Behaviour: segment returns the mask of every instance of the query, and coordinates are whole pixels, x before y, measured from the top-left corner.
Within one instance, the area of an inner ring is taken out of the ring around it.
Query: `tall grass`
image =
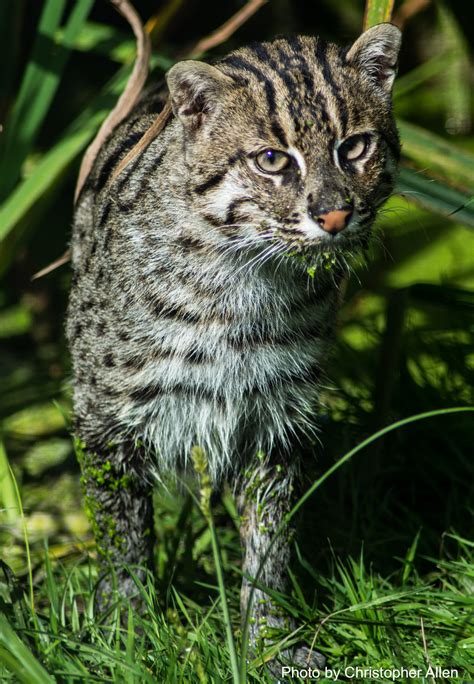
[[[205,456],[200,454],[195,457],[196,470],[200,476],[201,508],[209,530],[226,641],[219,644],[220,632],[218,623],[210,627],[210,612],[198,626],[191,615],[197,610],[174,590],[175,612],[161,613],[152,578],[145,585],[130,571],[145,601],[147,611],[144,617],[134,612],[130,606],[117,604],[108,622],[94,614],[94,586],[89,573],[89,586],[84,593],[73,579],[77,569],[66,577],[61,599],[48,551],[46,547],[44,592],[48,602],[47,615],[37,614],[32,604],[13,596],[14,582],[6,575],[4,606],[16,622],[16,630],[34,642],[46,663],[55,662],[52,674],[64,673],[94,681],[94,670],[101,672],[102,681],[135,681],[135,676],[143,677],[142,667],[148,662],[152,672],[164,672],[159,653],[171,660],[165,668],[172,677],[163,681],[191,681],[177,677],[179,658],[175,660],[168,649],[170,640],[175,645],[190,638],[176,617],[177,609],[193,629],[190,649],[197,647],[200,654],[208,652],[203,643],[204,638],[212,638],[219,655],[219,662],[223,677],[230,673],[235,684],[247,682],[247,635],[251,602],[245,615],[241,641],[240,663],[237,655],[228,595],[224,581],[224,568],[210,502],[211,491],[206,472]],[[273,596],[282,605],[293,605],[296,611],[316,626],[312,641],[319,649],[322,633],[331,626],[333,653],[335,640],[346,638],[348,632],[358,634],[372,663],[383,663],[384,642],[393,640],[387,635],[401,629],[409,632],[423,626],[424,633],[446,635],[453,655],[460,648],[469,648],[471,637],[474,651],[474,598],[461,595],[456,583],[463,580],[463,570],[471,568],[466,561],[457,562],[455,576],[449,579],[449,591],[440,593],[413,577],[413,565],[419,538],[418,534],[400,565],[400,588],[395,589],[395,582],[380,581],[365,569],[363,556],[344,565],[336,559],[333,581],[345,605],[322,616],[305,601],[304,594],[295,579],[296,597]],[[4,614],[0,621],[0,660],[7,673],[13,673],[29,684],[53,681],[29,647],[21,640]],[[285,524],[295,515],[323,483],[358,453],[389,433],[420,421],[473,411],[474,407],[461,407],[427,412],[401,420],[376,432],[348,452],[311,485],[288,514]],[[420,662],[426,637],[420,645],[411,644],[410,656],[413,663]],[[208,670],[197,667],[194,672],[197,681],[224,681],[210,678]],[[90,597],[80,616],[78,604],[84,595]],[[433,598],[451,608],[430,608]],[[81,653],[81,669],[70,653]],[[53,642],[59,652],[54,659],[49,657]],[[301,562],[318,581],[311,566],[301,557]],[[408,617],[416,609],[423,623]],[[474,545],[453,536],[466,549]],[[251,663],[249,675],[263,681],[253,668]],[[145,628],[146,640],[135,631],[140,627]],[[440,568],[453,568],[453,563],[444,561]],[[184,664],[196,666],[188,655]],[[163,619],[168,627],[164,637],[162,628]],[[444,652],[437,647],[432,657]],[[269,650],[269,656],[279,651],[274,647]],[[259,586],[257,573],[253,586]],[[126,628],[122,619],[127,612]],[[395,616],[405,616],[400,622]]]
[[[332,669],[353,665],[426,667],[427,663],[459,667],[459,682],[474,680],[474,563],[472,535],[472,429],[468,423],[474,373],[470,316],[474,307],[472,254],[474,145],[464,123],[463,137],[452,137],[454,122],[469,119],[468,48],[463,28],[447,4],[439,0],[431,20],[432,35],[419,33],[432,46],[431,56],[402,73],[395,86],[394,99],[403,146],[403,161],[396,196],[381,213],[381,248],[372,250],[370,270],[357,269],[358,283],[349,285],[331,375],[338,389],[325,389],[322,434],[327,450],[316,448],[319,472],[289,515],[303,514],[301,541],[288,595],[272,594],[274,601],[298,619],[298,632],[283,632],[263,654],[264,662],[288,644],[305,641],[326,655]],[[157,574],[141,583],[130,568],[146,607],[141,614],[119,599],[106,617],[96,610],[97,565],[93,545],[80,502],[77,474],[65,421],[50,399],[68,413],[71,402],[63,383],[68,367],[61,340],[61,321],[69,275],[62,271],[32,287],[29,276],[64,249],[71,212],[72,184],[81,155],[126,83],[134,47],[125,31],[94,20],[92,0],[44,0],[30,47],[24,64],[13,37],[21,15],[15,2],[0,6],[1,26],[13,26],[4,43],[5,67],[0,77],[8,113],[1,143],[0,203],[0,370],[5,379],[0,400],[0,430],[8,451],[0,450],[0,660],[0,681],[45,682],[271,682],[262,660],[249,660],[246,636],[249,614],[241,627],[239,613],[240,555],[235,506],[228,491],[212,508],[204,481],[200,508],[174,495],[156,501]],[[156,72],[169,68],[183,46],[167,40],[165,24],[157,27],[165,46],[151,58]],[[362,24],[362,14],[347,3],[330,3],[325,7],[347,25],[355,15],[354,34]],[[365,26],[388,19],[393,2],[367,1]],[[70,123],[65,126],[58,114],[85,82],[91,95],[71,109]],[[104,86],[79,79],[87,59],[105,70]],[[168,2],[160,17],[171,17],[181,3]],[[21,69],[21,85],[16,92],[10,74]],[[269,14],[252,37],[260,38]],[[44,132],[60,121],[53,135]],[[71,88],[71,72],[80,82]],[[442,126],[449,121],[449,137]]]

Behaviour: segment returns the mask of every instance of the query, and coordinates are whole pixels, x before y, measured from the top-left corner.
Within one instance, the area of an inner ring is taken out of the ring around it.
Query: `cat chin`
[[[355,254],[366,247],[370,239],[370,227],[364,227],[364,229],[360,229],[349,234],[330,236],[326,234],[322,238],[314,239],[301,238],[294,240],[281,240],[287,245],[287,253],[290,255],[298,255],[303,257],[316,258],[320,255],[329,253],[336,256],[341,255],[347,256],[351,253]]]

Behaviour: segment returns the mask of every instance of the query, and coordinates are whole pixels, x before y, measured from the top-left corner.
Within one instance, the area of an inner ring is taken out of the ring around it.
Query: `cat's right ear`
[[[394,24],[383,23],[374,26],[365,31],[354,43],[346,54],[346,61],[353,64],[367,74],[371,80],[385,92],[390,94],[397,69],[399,51],[401,46],[401,32]]]
[[[203,125],[219,108],[224,89],[231,84],[231,80],[214,66],[199,61],[185,60],[174,65],[166,74],[166,78],[171,97],[173,111],[186,127],[197,128]]]

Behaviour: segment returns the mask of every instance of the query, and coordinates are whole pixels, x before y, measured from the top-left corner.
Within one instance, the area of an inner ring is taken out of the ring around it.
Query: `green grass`
[[[62,681],[177,682],[272,681],[263,663],[288,643],[305,640],[327,656],[330,669],[344,671],[346,667],[413,668],[426,671],[429,665],[458,668],[461,681],[470,681],[474,659],[474,543],[452,532],[441,535],[437,556],[420,556],[425,538],[420,529],[399,557],[385,558],[393,564],[390,573],[377,571],[368,561],[362,548],[356,556],[340,556],[327,541],[320,570],[298,546],[292,575],[292,591],[287,596],[275,595],[276,601],[299,621],[297,633],[284,634],[259,660],[247,663],[247,679],[241,675],[245,650],[242,646],[238,605],[240,574],[238,563],[239,545],[232,499],[227,491],[211,516],[206,483],[201,481],[201,507],[192,504],[192,497],[176,497],[173,492],[156,501],[157,532],[162,541],[156,582],[150,574],[144,586],[136,579],[137,586],[144,599],[145,610],[139,614],[119,599],[106,615],[95,612],[95,590],[98,579],[94,556],[83,550],[77,559],[67,553],[62,563],[48,546],[35,552],[35,605],[30,599],[25,572],[30,563],[18,567],[17,580],[5,566],[1,586],[3,616],[0,625],[0,672],[3,681],[45,682],[54,681],[47,673]],[[359,458],[382,437],[390,438],[396,432],[409,443],[410,437],[403,432],[426,421],[457,421],[457,432],[461,435],[467,408],[434,411],[402,420],[364,440],[329,468],[307,491],[294,508],[290,517],[332,476],[336,476],[353,459]],[[385,530],[386,538],[402,530]],[[420,677],[417,682],[444,681]],[[371,494],[376,500],[382,493],[376,489]],[[354,472],[365,473],[359,463]],[[419,569],[420,560],[426,567],[422,574]]]
[[[474,682],[474,482],[472,413],[451,411],[472,405],[474,280],[473,136],[468,124],[473,108],[468,76],[470,48],[459,16],[440,0],[410,25],[393,97],[403,142],[403,162],[397,192],[380,213],[378,239],[366,264],[360,264],[349,284],[319,417],[322,444],[314,444],[314,471],[307,473],[306,490],[317,489],[301,506],[300,531],[289,593],[274,598],[298,620],[298,632],[280,635],[263,660],[291,642],[304,640],[325,654],[332,670],[355,666],[422,669],[430,664],[458,668],[460,677],[397,678],[397,682]],[[0,682],[49,682],[270,682],[265,663],[247,662],[239,612],[240,552],[235,505],[227,488],[213,504],[211,517],[196,504],[200,492],[168,491],[155,496],[155,525],[158,539],[155,572],[140,589],[147,606],[141,615],[119,600],[106,616],[95,609],[98,569],[96,552],[82,504],[69,427],[70,408],[69,365],[62,330],[70,272],[65,268],[32,285],[29,277],[64,251],[67,243],[74,183],[80,156],[126,83],[134,51],[129,32],[121,20],[107,22],[90,0],[45,0],[36,14],[17,3],[0,3],[0,30],[5,57],[0,79],[7,122],[1,139],[0,208],[0,438]],[[309,25],[295,2],[257,16],[246,28],[250,40],[285,32],[293,22],[297,30],[333,36],[341,43],[361,29],[363,3],[321,0]],[[160,76],[197,36],[185,26],[167,32],[165,25],[151,63]],[[368,2],[367,25],[386,18],[387,0]],[[219,23],[203,11],[199,26],[203,34]],[[399,427],[372,441],[371,436],[400,421]],[[33,39],[22,50],[22,30]],[[248,39],[239,32],[229,47]],[[425,420],[409,421],[417,414],[429,414]]]

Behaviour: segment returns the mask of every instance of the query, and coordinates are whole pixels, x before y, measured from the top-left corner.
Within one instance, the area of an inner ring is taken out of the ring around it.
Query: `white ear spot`
[[[354,43],[346,55],[346,61],[353,64],[368,75],[375,83],[388,93],[391,91],[397,68],[398,56],[401,44],[401,32],[397,27],[391,24],[385,23],[374,26],[363,33]]]

